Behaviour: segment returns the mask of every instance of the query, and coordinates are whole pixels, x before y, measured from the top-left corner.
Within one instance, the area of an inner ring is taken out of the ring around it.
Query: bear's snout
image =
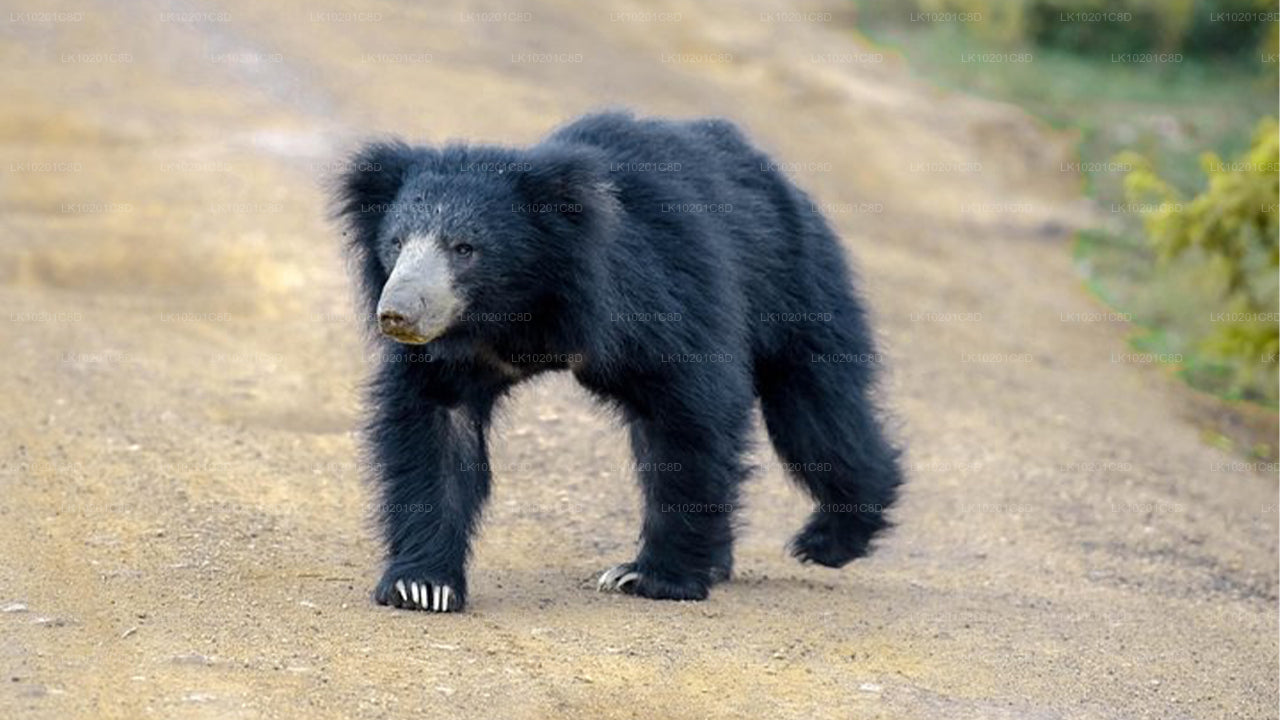
[[[383,288],[377,309],[377,315],[380,331],[385,335],[401,343],[422,344],[439,337],[457,318],[461,305],[448,264],[432,237],[412,237],[405,244]]]
[[[413,322],[398,311],[390,310],[383,310],[379,312],[378,319],[381,332],[389,336],[394,337],[413,334]]]
[[[413,304],[417,310],[413,311],[396,306],[388,307],[384,304],[378,308],[378,322],[380,331],[385,335],[399,342],[409,344],[421,344],[429,342],[442,334],[454,319],[456,303],[450,302],[450,298],[439,298],[433,302],[419,301]]]

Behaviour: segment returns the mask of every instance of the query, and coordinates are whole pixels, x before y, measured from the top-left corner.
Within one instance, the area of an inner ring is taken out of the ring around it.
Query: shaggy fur
[[[606,588],[659,599],[703,599],[712,583],[731,574],[733,524],[754,402],[760,400],[770,439],[796,481],[818,504],[791,547],[798,559],[837,568],[867,552],[901,483],[898,452],[887,440],[870,396],[878,355],[838,239],[812,202],[730,123],[722,120],[672,121],[612,113],[583,117],[527,149],[450,145],[438,149],[383,142],[362,149],[342,177],[337,212],[349,224],[350,249],[374,333],[374,311],[396,257],[396,239],[406,233],[428,234],[446,246],[464,239],[475,251],[449,270],[467,311],[445,334],[415,349],[379,339],[388,353],[417,353],[416,361],[384,361],[371,385],[367,437],[380,487],[388,564],[374,595],[378,602],[420,608],[394,591],[397,581],[449,586],[457,597],[447,610],[465,604],[467,550],[490,485],[485,436],[496,404],[517,382],[550,370],[571,370],[583,387],[619,410],[627,423],[643,490],[645,510],[638,556],[611,573]]]

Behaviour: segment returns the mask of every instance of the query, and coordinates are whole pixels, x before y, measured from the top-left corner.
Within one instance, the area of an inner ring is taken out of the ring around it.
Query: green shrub
[[[1277,28],[1275,3],[1268,0],[901,0],[882,0],[858,3],[863,22],[906,22],[919,19],[920,14],[963,15],[964,19],[954,21],[983,41],[1006,48],[1055,47],[1084,54],[1135,53],[1147,52],[1178,53],[1203,57],[1236,56],[1254,61],[1259,53],[1275,53]]]
[[[1280,297],[1280,215],[1276,211],[1280,192],[1280,125],[1269,117],[1259,123],[1251,149],[1234,162],[1225,163],[1214,153],[1204,153],[1200,162],[1208,182],[1205,190],[1188,201],[1154,170],[1148,158],[1133,152],[1121,153],[1115,160],[1133,167],[1124,180],[1127,201],[1140,210],[1149,239],[1164,269],[1185,268],[1188,257],[1194,260],[1202,287],[1212,287],[1219,304],[1202,309],[1210,321],[1191,342],[1206,358],[1220,363],[1230,393],[1274,404],[1277,399],[1277,354],[1280,350],[1280,330],[1276,320]]]

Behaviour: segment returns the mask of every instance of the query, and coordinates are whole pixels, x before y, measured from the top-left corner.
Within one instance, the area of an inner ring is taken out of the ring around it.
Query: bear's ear
[[[384,215],[402,187],[414,158],[413,150],[403,142],[392,141],[367,144],[354,154],[337,179],[336,200],[336,215],[347,222],[351,230],[356,233],[355,242],[371,242]]]
[[[612,216],[617,205],[616,190],[608,175],[608,163],[599,152],[591,148],[551,143],[530,148],[523,159],[525,167],[517,176],[518,190],[534,216],[546,219],[556,219],[577,228],[584,229]]]
[[[382,289],[387,280],[387,273],[376,250],[376,242],[381,224],[404,183],[415,160],[415,152],[403,142],[393,141],[368,144],[355,153],[334,182],[335,217],[346,225],[348,255],[359,286],[362,303],[370,327],[374,326],[375,309]]]

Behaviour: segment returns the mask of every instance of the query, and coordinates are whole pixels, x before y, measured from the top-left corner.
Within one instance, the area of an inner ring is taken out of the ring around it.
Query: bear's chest
[[[477,344],[474,348],[476,363],[512,381],[520,381],[548,371],[564,370],[572,368],[576,370],[584,365],[584,359],[581,353],[567,353],[546,351],[502,350],[483,344]]]

